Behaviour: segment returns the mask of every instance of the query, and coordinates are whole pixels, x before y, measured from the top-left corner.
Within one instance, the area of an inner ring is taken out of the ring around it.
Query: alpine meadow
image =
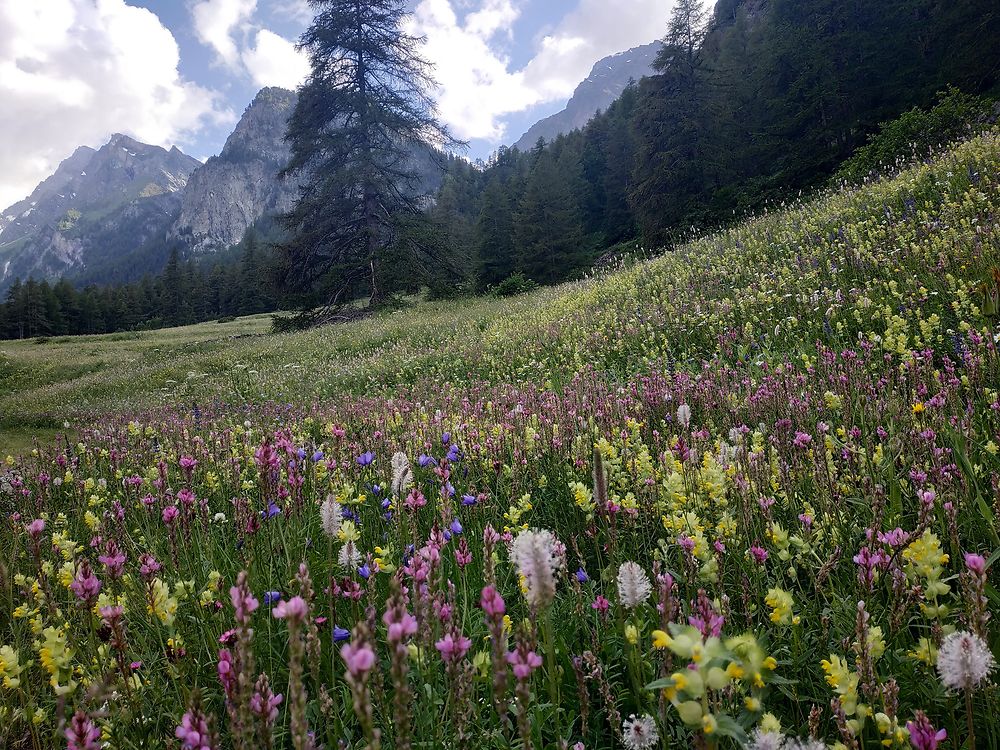
[[[57,11],[0,0],[0,96],[13,104],[0,133],[24,153],[0,157],[0,190],[51,157],[31,139],[43,132],[60,154],[28,197],[0,213],[0,674],[0,748],[15,750],[670,750],[981,750],[1000,747],[1000,138],[1000,8],[991,0],[686,0],[546,3],[539,0],[201,0],[184,4],[114,0],[69,0]],[[121,121],[136,93],[123,84],[102,109],[100,76],[113,77],[125,30],[170,36],[176,60],[155,101],[204,95],[205,114],[181,113],[169,132]],[[51,111],[28,82],[79,119],[42,128]],[[577,83],[556,95],[552,59]],[[257,92],[241,117],[231,105],[251,84]],[[69,80],[57,77],[73,50],[83,50]],[[83,60],[106,61],[92,79]]]

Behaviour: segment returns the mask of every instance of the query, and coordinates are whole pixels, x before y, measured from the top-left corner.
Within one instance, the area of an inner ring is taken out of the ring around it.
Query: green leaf
[[[717,724],[716,734],[733,738],[742,745],[748,744],[749,739],[743,727],[731,717],[725,714],[717,714],[715,717]]]

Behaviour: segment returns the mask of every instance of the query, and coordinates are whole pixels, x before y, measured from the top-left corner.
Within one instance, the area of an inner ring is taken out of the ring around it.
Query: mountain
[[[290,151],[284,140],[287,120],[296,104],[296,93],[280,88],[269,87],[261,90],[248,107],[219,155],[212,157],[192,175],[183,193],[180,212],[170,231],[170,238],[177,238],[193,252],[209,252],[223,249],[239,242],[248,228],[263,215],[284,212],[291,208],[297,192],[295,183],[278,179],[278,173],[290,159]]]
[[[540,137],[549,142],[560,134],[570,132],[585,125],[597,111],[606,109],[622,92],[631,80],[637,81],[653,72],[652,64],[662,44],[656,41],[602,59],[595,64],[587,78],[579,84],[563,110],[537,122],[513,144],[522,151],[530,150]]]
[[[137,245],[164,233],[180,206],[179,194],[200,162],[174,147],[169,150],[139,142],[124,134],[116,134],[98,150],[81,146],[25,199],[3,211],[4,225],[0,233],[0,290],[17,277],[50,277],[71,272],[113,251],[122,244]]]

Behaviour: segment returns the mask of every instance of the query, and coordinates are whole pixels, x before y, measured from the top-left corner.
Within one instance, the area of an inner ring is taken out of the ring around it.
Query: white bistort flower
[[[938,651],[937,667],[943,686],[953,690],[970,690],[977,686],[995,668],[995,660],[987,645],[980,636],[970,632],[957,631],[945,637]]]
[[[750,738],[750,742],[747,746],[747,750],[782,750],[786,747],[785,738],[780,732],[774,731],[766,731],[759,728],[752,733]]]
[[[412,484],[412,473],[408,457],[402,452],[396,452],[391,458],[392,476],[391,491],[394,496],[403,496]]]
[[[322,504],[320,509],[321,523],[322,529],[325,535],[329,538],[335,538],[340,530],[342,521],[342,509],[340,504],[336,501],[332,495],[328,495]]]
[[[659,740],[658,734],[654,719],[649,715],[637,716],[633,714],[622,724],[624,746],[630,750],[645,750],[654,746]]]
[[[688,429],[691,419],[691,409],[689,405],[684,403],[677,408],[677,421],[684,429]]]
[[[338,562],[340,566],[346,569],[353,569],[357,567],[361,558],[360,552],[352,540],[348,540],[340,549],[338,557]]]
[[[629,561],[621,564],[617,577],[617,584],[620,603],[627,609],[633,609],[646,601],[652,591],[652,584],[645,572],[637,563]]]
[[[565,564],[564,550],[550,530],[542,529],[529,529],[519,533],[510,545],[510,559],[524,579],[527,602],[533,606],[545,606],[551,602],[555,594],[555,575]]]

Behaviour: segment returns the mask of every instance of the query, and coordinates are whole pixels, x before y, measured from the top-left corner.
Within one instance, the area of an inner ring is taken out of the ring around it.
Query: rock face
[[[621,93],[631,80],[637,80],[652,73],[652,64],[662,44],[658,41],[601,59],[596,63],[588,77],[578,85],[564,109],[535,123],[514,145],[522,151],[532,148],[540,136],[549,142],[560,134],[570,132],[585,125],[598,110],[606,109]]]
[[[24,200],[3,211],[4,225],[0,230],[0,291],[16,277],[46,278],[70,272],[89,262],[92,253],[103,255],[124,242],[137,245],[165,231],[189,177],[201,163],[174,147],[169,150],[141,143],[125,135],[116,134],[98,150],[81,146]],[[126,227],[129,233],[127,239],[120,236]]]
[[[212,157],[192,175],[183,194],[180,213],[170,230],[170,237],[180,239],[193,252],[212,252],[238,243],[250,225],[263,215],[283,212],[290,209],[297,195],[296,184],[279,178],[278,173],[288,162],[291,153],[284,140],[287,121],[295,105],[296,95],[290,91],[274,87],[262,89],[248,107],[219,155]]]

